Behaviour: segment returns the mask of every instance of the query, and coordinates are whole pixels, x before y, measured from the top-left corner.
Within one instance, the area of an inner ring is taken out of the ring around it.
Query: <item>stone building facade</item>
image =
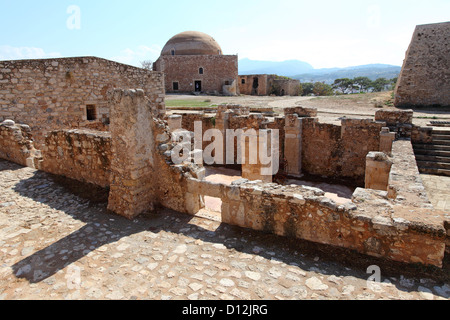
[[[264,96],[269,95],[286,96],[298,96],[300,93],[300,81],[279,76],[275,75],[261,74],[259,75],[239,75],[239,90],[241,94],[249,95]]]
[[[238,72],[238,59],[237,55],[223,55],[222,50],[216,41],[211,37],[203,33],[190,31],[178,34],[169,40],[163,49],[159,58],[153,65],[153,69],[164,73],[165,77],[165,89],[167,93],[198,93],[231,95],[235,95],[239,93],[237,84]]]
[[[399,107],[406,106],[450,106],[450,22],[431,24],[417,26],[414,32],[411,43],[406,53],[406,57],[400,74],[395,92],[395,105]]]
[[[38,145],[43,144],[45,135],[48,131],[64,128],[82,128],[102,130],[107,130],[109,122],[109,109],[107,92],[114,88],[141,88],[147,94],[154,98],[161,113],[165,113],[164,96],[164,89],[161,84],[163,75],[159,73],[146,70],[95,57],[69,58],[7,61],[0,61],[0,121],[9,119],[19,123],[25,123],[30,126],[34,138]]]

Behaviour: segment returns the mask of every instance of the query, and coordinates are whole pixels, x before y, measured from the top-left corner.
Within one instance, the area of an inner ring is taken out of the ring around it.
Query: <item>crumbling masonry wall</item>
[[[431,106],[435,105],[446,106],[450,106],[450,77],[449,73],[450,67],[450,22],[431,24],[417,26],[414,32],[411,43],[406,53],[406,58],[405,58],[395,91],[395,98],[394,103],[397,107],[408,106]]]
[[[163,78],[162,74],[94,57],[81,57],[77,58],[42,59],[36,60],[0,61],[0,121],[8,119],[29,125],[33,133],[37,148],[44,143],[45,134],[49,131],[61,129],[84,128],[99,130],[107,130],[109,121],[109,108],[107,94],[108,90],[119,87],[143,89],[149,97],[155,100],[158,109],[163,113],[165,109],[162,81],[155,81]],[[87,106],[93,106],[93,113],[95,120],[89,121],[87,117]],[[156,84],[162,88],[159,92],[152,89]]]
[[[33,144],[31,131],[28,125],[15,124],[13,120],[8,120],[0,123],[0,158],[20,164],[20,165],[34,167],[33,158],[36,152]]]
[[[60,130],[49,132],[45,138],[45,143],[41,149],[42,156],[38,161],[36,167],[40,170],[54,174],[63,176],[80,181],[89,183],[104,187],[109,187],[110,183],[110,169],[112,156],[111,149],[111,135],[107,132],[94,131],[82,129],[75,129],[71,130]]]
[[[384,123],[376,122],[366,119],[348,119],[342,120],[342,125],[340,126],[318,122],[318,118],[304,118],[302,121],[302,146],[302,168],[303,172],[315,175],[321,175],[336,178],[343,178],[352,180],[360,185],[364,185],[366,156],[371,151],[378,151],[380,147],[380,133]]]
[[[352,249],[365,254],[410,263],[420,263],[441,266],[445,248],[445,231],[442,221],[424,222],[414,214],[403,211],[400,206],[394,207],[387,197],[387,192],[358,188],[353,195],[353,201],[339,206],[332,200],[324,196],[324,192],[320,189],[302,186],[283,186],[272,183],[265,183],[243,179],[234,182],[231,186],[188,178],[188,192],[222,198],[222,222],[246,228],[268,232],[283,236],[295,238]]]
[[[194,177],[202,178],[202,169],[194,165],[182,163],[174,164],[172,160],[172,152],[175,146],[172,135],[167,123],[159,118],[159,111],[154,99],[147,98],[142,90],[128,90],[116,89],[111,96],[111,126],[112,152],[114,156],[111,163],[111,184],[108,205],[108,209],[130,219],[144,212],[151,211],[160,205],[184,213],[190,213],[197,212],[200,207],[200,197],[187,193],[183,181],[183,174],[190,174]]]
[[[298,96],[300,93],[300,81],[277,76],[277,75],[260,74],[258,75],[239,75],[239,90],[241,94],[248,95],[252,95],[263,96],[267,95],[288,96]]]

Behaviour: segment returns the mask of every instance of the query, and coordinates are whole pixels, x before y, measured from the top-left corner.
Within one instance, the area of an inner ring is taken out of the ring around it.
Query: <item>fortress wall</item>
[[[450,106],[450,22],[422,25],[417,26],[413,35],[411,43],[407,51],[401,73],[395,91],[395,105],[399,107],[406,106],[431,106],[435,105],[446,106]]]

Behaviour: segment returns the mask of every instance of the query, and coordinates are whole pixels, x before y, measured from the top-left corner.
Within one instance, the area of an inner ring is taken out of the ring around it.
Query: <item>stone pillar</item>
[[[380,149],[379,151],[384,153],[388,155],[391,155],[393,142],[395,140],[396,136],[395,132],[390,132],[390,131],[388,127],[383,127],[380,134]]]
[[[242,178],[250,180],[260,180],[266,183],[272,182],[273,174],[272,165],[279,159],[274,159],[279,156],[274,154],[273,155],[271,143],[271,130],[263,129],[259,130],[248,130],[245,134],[246,137],[244,141],[243,150],[243,155],[245,155],[245,160],[242,164]],[[269,155],[270,163],[262,163],[261,155]],[[265,133],[267,138],[267,143],[263,143],[261,134]],[[260,150],[263,146],[266,150]]]
[[[223,160],[222,164],[226,164],[226,130],[229,129],[229,117],[230,113],[227,110],[227,106],[225,105],[219,105],[218,108],[217,116],[215,124],[215,128],[219,130],[222,133],[224,150],[223,155]]]
[[[168,125],[171,131],[182,129],[182,116],[180,115],[172,115],[170,116],[169,116],[167,121],[168,123]]]
[[[391,168],[393,163],[387,156],[387,155],[381,152],[369,152],[366,158],[365,188],[377,190],[388,191],[389,177]]]
[[[155,193],[154,186],[156,185],[154,168],[155,140],[153,136],[153,122],[152,109],[157,108],[144,95],[144,90],[128,90],[116,89],[113,93],[111,101],[111,122],[110,126],[111,136],[111,144],[113,156],[111,164],[111,184],[108,205],[108,209],[127,218],[131,219],[144,212],[153,209],[153,201]]]
[[[285,131],[285,141],[284,152],[285,158],[287,162],[286,173],[293,175],[300,175],[302,170],[302,121],[297,114],[287,114],[285,120],[286,118]]]

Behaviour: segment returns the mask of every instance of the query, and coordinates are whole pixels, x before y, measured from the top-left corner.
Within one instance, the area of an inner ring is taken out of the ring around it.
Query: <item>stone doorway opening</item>
[[[195,84],[195,92],[201,92],[202,90],[202,81],[195,81],[194,86]]]
[[[258,95],[259,81],[258,77],[254,77],[253,80],[252,91],[252,95]]]

